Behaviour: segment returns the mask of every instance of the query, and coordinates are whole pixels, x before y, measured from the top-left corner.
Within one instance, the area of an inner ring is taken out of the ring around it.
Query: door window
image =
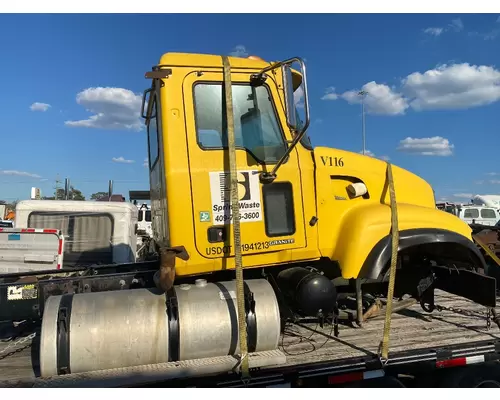
[[[232,88],[235,140],[236,147],[247,150],[256,160],[262,163],[270,163],[277,162],[284,154],[287,148],[284,139],[268,89],[264,86],[254,87],[247,84],[233,84]],[[218,149],[227,148],[227,132],[225,124],[225,107],[223,103],[223,87],[221,83],[198,83],[194,88],[197,140],[202,149]]]
[[[159,152],[159,145],[158,134],[156,104],[156,99],[155,101],[156,96],[151,96],[150,100],[154,102],[152,110],[152,115],[149,121],[147,129],[148,135],[149,159],[149,166],[150,170],[152,170],[158,158]]]

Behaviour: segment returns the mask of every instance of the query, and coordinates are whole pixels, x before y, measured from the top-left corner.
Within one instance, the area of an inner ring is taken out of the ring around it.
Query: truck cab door
[[[276,83],[270,78],[261,86],[250,86],[250,72],[232,71],[232,87],[240,209],[240,224],[242,251],[246,266],[285,262],[290,260],[292,249],[306,247],[306,242],[300,171],[297,150],[293,150],[278,172],[277,180],[270,184],[261,184],[258,174],[263,171],[270,171],[287,149],[287,141],[293,140],[285,122],[285,116],[280,103],[276,104],[278,92]],[[230,209],[230,183],[223,78],[222,72],[196,71],[186,76],[183,85],[190,174],[192,193],[192,211],[194,218],[196,249],[203,258],[215,259],[234,255],[232,232],[229,228],[232,224],[232,213]],[[221,265],[212,263],[219,270]],[[262,253],[269,253],[263,259]]]

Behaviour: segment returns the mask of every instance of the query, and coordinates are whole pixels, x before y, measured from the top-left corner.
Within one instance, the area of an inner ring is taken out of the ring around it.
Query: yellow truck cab
[[[349,382],[344,373],[381,378],[386,373],[416,377],[413,367],[421,365],[427,376],[434,374],[430,369],[500,359],[499,336],[477,328],[478,320],[451,314],[429,319],[432,309],[471,307],[471,301],[460,301],[459,296],[474,301],[474,317],[484,305],[487,326],[500,323],[496,310],[496,279],[484,274],[485,261],[472,238],[469,226],[454,215],[436,209],[431,185],[410,172],[380,160],[337,149],[312,146],[306,135],[309,119],[306,65],[299,57],[271,64],[255,57],[247,59],[212,55],[167,53],[146,77],[153,81],[144,94],[142,112],[147,128],[153,239],[147,240],[148,256],[145,262],[112,264],[52,273],[0,276],[0,319],[30,320],[41,317],[38,366],[42,385],[62,383],[135,386],[139,382],[159,383],[166,378],[175,386],[200,386],[198,379],[214,383],[220,378],[245,384],[289,374],[299,387],[307,376],[333,375],[337,383]],[[418,303],[427,312],[399,318],[392,333],[397,344],[390,352],[391,313]],[[356,319],[360,324],[379,314],[385,308],[385,322],[360,331],[341,326]],[[294,95],[301,86],[305,105],[303,122],[294,102]],[[392,300],[407,294],[411,297],[392,307]],[[300,343],[288,352],[291,341]],[[327,341],[342,332],[341,339]],[[241,368],[241,378],[233,376]],[[321,335],[320,346],[313,345]]]
[[[344,150],[312,146],[306,133],[310,121],[305,65],[299,57],[279,63],[267,62],[257,57],[230,58],[240,218],[241,244],[245,274],[276,273],[295,266],[313,268],[336,282],[353,283],[353,279],[364,279],[362,283],[384,281],[391,255],[391,212],[386,162]],[[227,128],[222,57],[215,55],[167,53],[146,77],[152,80],[152,85],[144,94],[142,114],[147,126],[151,197],[154,240],[160,254],[170,263],[170,279],[216,275],[235,268],[227,148]],[[485,304],[494,303],[495,281],[480,274],[484,268],[484,259],[472,239],[470,227],[454,215],[437,210],[432,188],[426,181],[406,170],[392,165],[399,229],[398,286],[401,290],[422,295],[417,288],[425,279],[433,287],[440,287]],[[304,92],[305,121],[299,121],[292,95],[300,86]],[[470,288],[470,282],[485,284],[482,291]],[[291,68],[293,63],[300,64],[300,71]]]

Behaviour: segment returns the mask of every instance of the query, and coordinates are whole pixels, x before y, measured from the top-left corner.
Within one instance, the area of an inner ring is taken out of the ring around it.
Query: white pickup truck
[[[480,205],[465,205],[456,207],[456,215],[465,222],[469,224],[476,224],[490,226],[495,226],[500,219],[500,213],[498,209],[491,207]]]
[[[116,202],[57,200],[25,200],[19,202],[16,207],[16,228],[58,229],[65,235],[64,268],[86,266],[98,264],[131,263],[136,261],[138,218],[137,207],[130,203]]]

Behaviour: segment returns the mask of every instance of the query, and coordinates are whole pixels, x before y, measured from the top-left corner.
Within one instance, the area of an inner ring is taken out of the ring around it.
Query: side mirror
[[[146,124],[149,119],[154,118],[156,117],[156,113],[154,107],[153,108],[154,98],[154,85],[150,88],[145,90],[143,93],[141,109],[141,117],[146,120]]]
[[[265,73],[277,68],[281,68],[283,76],[283,81],[285,100],[285,110],[287,125],[294,133],[294,137],[292,141],[285,152],[270,172],[265,172],[260,174],[260,181],[263,183],[269,183],[273,182],[277,175],[277,171],[295,147],[299,141],[301,141],[310,123],[308,97],[307,89],[306,70],[304,62],[300,57],[296,57],[270,65],[263,69],[258,73],[252,75],[251,79],[257,84],[263,82],[266,78]],[[295,61],[300,64],[302,76],[302,86],[304,101],[304,110],[305,114],[304,123],[300,120],[295,106],[294,95],[293,75],[291,66]]]
[[[296,131],[298,130],[298,125],[297,116],[294,97],[293,78],[292,72],[289,64],[285,64],[282,66],[283,82],[284,91],[285,99],[285,110],[287,123],[289,128]]]

